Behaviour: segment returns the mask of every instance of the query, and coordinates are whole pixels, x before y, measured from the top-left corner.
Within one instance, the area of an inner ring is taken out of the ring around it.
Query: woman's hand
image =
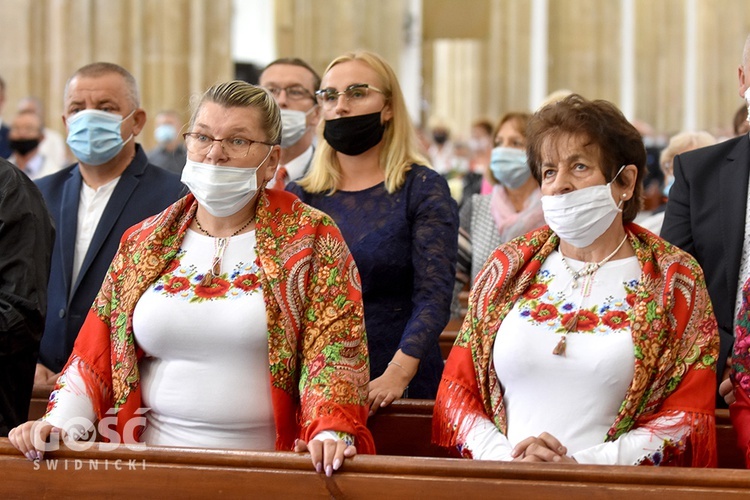
[[[60,374],[53,372],[43,365],[37,362],[35,373],[34,384],[37,385],[55,385],[58,378]]]
[[[722,376],[722,381],[719,386],[718,391],[719,395],[723,398],[727,405],[733,404],[736,400],[734,393],[733,386],[732,378],[730,377],[731,373],[732,359],[731,361],[731,356],[727,358],[726,365],[724,372]]]
[[[555,437],[545,431],[537,437],[529,437],[518,443],[511,453],[515,461],[536,462],[554,462],[577,463],[574,458],[567,456],[567,448],[562,445]]]
[[[383,374],[379,377],[370,381],[369,387],[368,404],[370,407],[370,415],[374,414],[378,408],[388,406],[394,401],[400,399],[411,380],[416,373],[419,363],[419,359],[403,354],[399,349]]]
[[[340,468],[346,458],[351,458],[355,456],[357,452],[355,445],[348,445],[343,441],[339,440],[327,439],[323,441],[319,440],[312,440],[308,443],[303,440],[299,439],[295,441],[294,452],[302,452],[309,451],[315,470],[319,473],[325,471],[326,476],[330,477],[332,473]]]
[[[35,421],[29,421],[14,428],[10,431],[8,437],[11,444],[15,447],[31,461],[43,459],[44,445],[52,432],[60,432],[59,428],[55,427],[43,420],[37,420]]]

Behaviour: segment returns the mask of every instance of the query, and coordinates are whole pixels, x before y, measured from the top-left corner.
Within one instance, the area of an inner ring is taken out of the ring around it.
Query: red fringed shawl
[[[372,437],[366,426],[369,367],[359,275],[348,248],[333,221],[323,213],[304,204],[288,192],[265,189],[258,204],[256,218],[257,253],[261,264],[260,278],[266,306],[271,390],[277,436],[276,450],[292,450],[296,437],[308,441],[322,430],[334,430],[354,435],[359,453],[375,453]],[[177,253],[185,233],[195,214],[197,203],[190,194],[164,211],[128,229],[79,335],[69,363],[77,360],[99,420],[111,409],[117,409],[117,431],[122,442],[125,431],[134,432],[127,424],[141,407],[138,361],[143,353],[135,343],[132,328],[132,316],[136,303],[144,292],[160,275]]]
[[[685,416],[675,425],[689,427],[688,442],[678,443],[675,450],[667,450],[661,464],[715,467],[717,462],[714,413],[716,384],[715,365],[718,354],[718,332],[702,271],[696,261],[689,255],[636,225],[628,224],[625,228],[642,270],[635,302],[629,314],[634,346],[634,376],[616,419],[609,430],[607,440],[611,442],[634,428],[651,425],[658,417],[681,414]],[[498,328],[518,297],[525,291],[549,254],[558,247],[559,239],[547,226],[517,238],[495,250],[477,278],[470,294],[468,313],[447,362],[436,400],[433,422],[433,442],[446,447],[462,444],[477,415],[488,416],[502,433],[506,434],[507,422],[501,383],[493,367],[491,353]]]

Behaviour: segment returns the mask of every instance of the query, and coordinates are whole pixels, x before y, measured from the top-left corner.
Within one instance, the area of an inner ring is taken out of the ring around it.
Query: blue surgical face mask
[[[490,169],[496,180],[509,189],[516,189],[522,186],[531,176],[531,171],[527,164],[527,157],[525,151],[520,149],[504,147],[496,147],[491,151]]]
[[[675,180],[674,176],[670,175],[663,189],[663,195],[669,198],[669,194]]]
[[[75,156],[79,161],[88,165],[98,166],[111,160],[120,152],[126,143],[133,139],[132,133],[128,140],[123,140],[121,134],[121,123],[134,114],[135,110],[124,117],[117,114],[91,109],[87,109],[78,112],[67,120],[68,130],[67,143]]]
[[[156,141],[160,144],[168,143],[173,141],[177,136],[177,128],[170,124],[162,124],[155,129],[154,133],[154,137]]]

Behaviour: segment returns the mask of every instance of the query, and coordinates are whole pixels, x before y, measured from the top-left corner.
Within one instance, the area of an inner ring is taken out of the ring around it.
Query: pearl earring
[[[624,200],[627,196],[627,194],[625,193],[624,194],[623,192],[622,197]]]

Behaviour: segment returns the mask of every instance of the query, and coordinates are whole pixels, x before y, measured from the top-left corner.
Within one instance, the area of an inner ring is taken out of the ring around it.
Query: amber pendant
[[[554,349],[553,352],[554,355],[562,356],[565,355],[566,345],[566,337],[567,336],[563,335]]]
[[[204,287],[210,287],[212,283],[214,275],[213,275],[211,271],[210,271],[206,273],[205,274],[199,283],[199,286]]]

